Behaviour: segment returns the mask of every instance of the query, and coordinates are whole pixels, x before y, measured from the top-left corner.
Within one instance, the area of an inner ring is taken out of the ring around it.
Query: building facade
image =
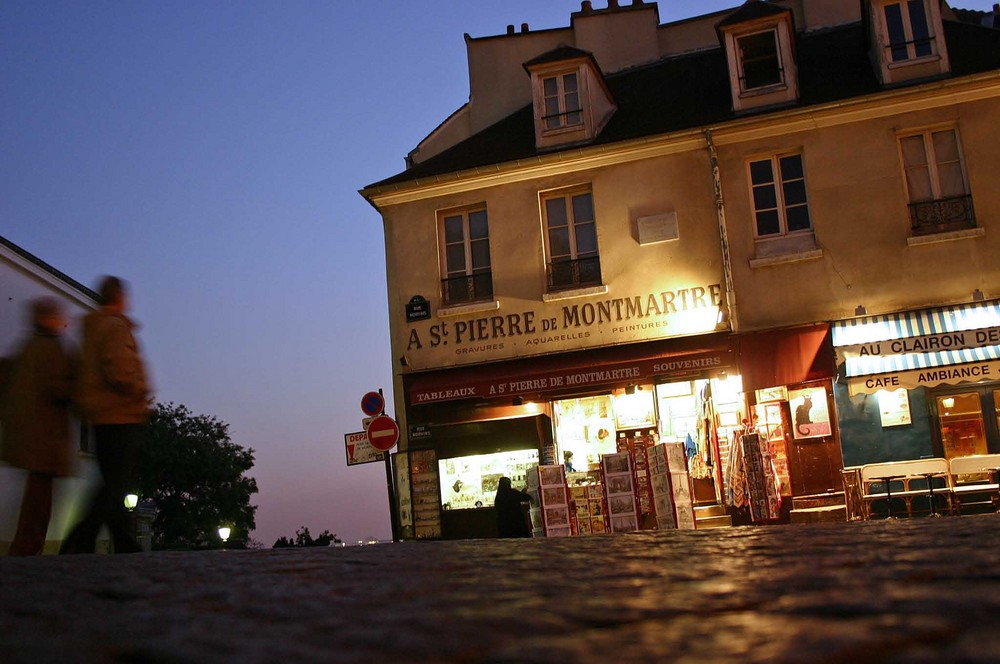
[[[1000,111],[1000,31],[959,17],[945,2],[877,0],[752,0],[730,10],[662,25],[654,2],[602,8],[584,1],[568,27],[467,39],[471,98],[410,153],[406,171],[361,190],[384,221],[396,412],[403,432],[395,466],[401,534],[406,537],[461,537],[490,535],[492,494],[502,474],[519,481],[532,464],[564,464],[570,478],[596,472],[602,455],[655,440],[684,443],[695,500],[708,513],[753,521],[787,520],[797,501],[839,492],[844,465],[979,450],[999,451],[1000,325],[996,229],[1000,204],[991,181],[1000,150],[993,124]],[[733,472],[738,439],[751,430],[767,442],[776,501],[764,515],[748,510]]]
[[[9,356],[15,352],[28,330],[27,310],[29,301],[42,296],[54,297],[60,300],[71,326],[67,339],[79,339],[79,321],[83,315],[98,308],[98,297],[96,293],[0,235],[0,343],[0,355]],[[99,472],[90,443],[89,430],[81,426],[74,427],[75,435],[74,445],[80,450],[77,476],[56,480],[54,489],[53,508],[45,551],[51,553],[56,551],[64,536],[77,520],[86,495],[99,480]],[[16,531],[26,472],[0,464],[0,554],[7,551]],[[101,544],[107,546],[106,538]]]

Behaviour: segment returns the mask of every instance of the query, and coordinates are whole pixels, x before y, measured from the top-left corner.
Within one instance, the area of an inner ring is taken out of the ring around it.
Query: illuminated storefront
[[[873,316],[863,316],[833,323],[832,330],[840,377],[837,388],[837,408],[846,465],[930,457],[950,457],[1000,452],[1000,303],[981,301],[966,304]]]

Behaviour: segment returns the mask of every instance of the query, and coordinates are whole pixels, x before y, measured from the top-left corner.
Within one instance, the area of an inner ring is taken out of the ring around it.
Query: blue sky
[[[168,2],[5,0],[0,9],[0,234],[88,286],[109,272],[131,281],[134,312],[161,401],[180,403],[230,424],[233,442],[256,450],[255,476],[259,485],[256,539],[267,545],[305,524],[315,533],[328,528],[346,540],[390,536],[384,470],[379,464],[346,468],[343,434],[361,429],[360,398],[366,391],[383,388],[391,404],[391,374],[381,219],[356,190],[402,170],[404,154],[469,97],[464,32],[476,37],[502,34],[508,24],[529,23],[532,29],[564,27],[580,5],[576,0],[277,1],[183,0]],[[734,6],[738,1],[660,1],[662,22]],[[960,6],[989,10],[992,1],[964,1]]]

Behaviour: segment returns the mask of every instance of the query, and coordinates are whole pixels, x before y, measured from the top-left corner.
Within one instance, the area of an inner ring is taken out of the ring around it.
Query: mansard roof
[[[590,59],[596,65],[593,54],[588,51],[566,45],[562,45],[530,60],[524,63],[525,69],[529,69],[534,66],[556,62],[572,60],[583,58]]]
[[[725,53],[721,47],[665,59],[657,63],[606,76],[606,82],[619,107],[603,130],[589,145],[600,145],[714,125],[748,115],[733,113]],[[867,37],[861,22],[849,25],[796,35],[800,97],[792,108],[801,108],[875,94],[884,91],[877,78],[867,54]],[[535,145],[533,108],[529,104],[489,127],[435,156],[396,175],[371,185],[375,187],[412,181],[502,163],[528,159],[560,150],[538,150]],[[945,21],[944,31],[952,69],[949,78],[1000,69],[1000,31],[971,24]],[[751,114],[763,116],[776,110],[762,109]]]
[[[788,8],[778,6],[762,0],[748,0],[736,11],[729,15],[723,20],[716,25],[716,30],[766,17],[775,16],[791,12]]]

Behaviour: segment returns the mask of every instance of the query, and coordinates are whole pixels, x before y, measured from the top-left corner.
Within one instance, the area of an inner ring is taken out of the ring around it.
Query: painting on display
[[[830,436],[832,431],[825,389],[821,386],[802,389],[788,389],[788,397],[793,423],[793,434],[795,439],[800,439]]]

